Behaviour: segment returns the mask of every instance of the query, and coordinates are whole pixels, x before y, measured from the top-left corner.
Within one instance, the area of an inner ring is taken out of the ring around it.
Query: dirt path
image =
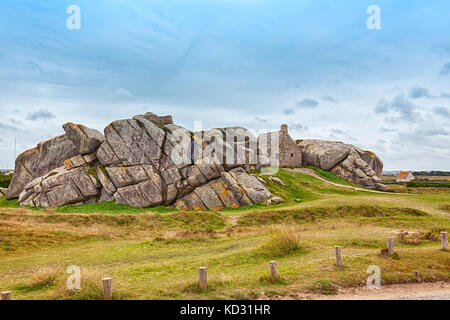
[[[297,172],[309,175],[326,183],[339,187],[350,189],[357,191],[361,191],[375,193],[384,194],[388,194],[392,195],[394,193],[390,192],[386,192],[367,189],[355,187],[347,185],[340,184],[332,182],[323,178],[319,175],[313,170],[308,168],[296,168],[292,169],[285,169],[292,172]]]
[[[319,295],[310,296],[305,298],[320,300],[450,300],[450,283],[442,282],[437,282],[435,283],[423,283],[405,284],[387,285],[383,286],[379,289],[374,289],[370,290],[366,287],[362,288],[346,289],[341,289],[338,295],[329,296]]]

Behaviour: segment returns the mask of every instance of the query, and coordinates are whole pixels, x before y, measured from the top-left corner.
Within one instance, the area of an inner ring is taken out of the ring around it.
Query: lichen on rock
[[[68,123],[63,126],[66,133],[63,137],[65,142],[70,146],[69,152],[61,152],[55,164],[42,171],[42,175],[34,174],[11,186],[19,200],[19,204],[41,207],[91,203],[113,200],[118,203],[140,208],[164,205],[173,205],[181,209],[209,209],[214,210],[226,207],[233,208],[248,205],[266,200],[271,194],[259,180],[247,172],[251,169],[260,166],[258,152],[251,147],[258,139],[242,128],[223,128],[194,133],[172,123],[171,116],[159,117],[155,114],[147,113],[129,119],[114,121],[104,129],[104,137],[100,132],[78,124]],[[37,159],[37,155],[32,155],[26,164]],[[228,135],[232,135],[234,139],[229,139]]]

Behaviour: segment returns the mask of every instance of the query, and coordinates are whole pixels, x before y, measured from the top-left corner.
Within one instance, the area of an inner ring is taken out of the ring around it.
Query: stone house
[[[267,154],[270,160],[270,163],[275,166],[278,164],[279,167],[288,166],[302,166],[302,154],[299,148],[294,140],[290,136],[288,132],[288,128],[287,124],[282,124],[280,130],[259,135],[258,140],[259,146],[264,150],[266,146]]]
[[[414,180],[415,180],[415,178],[412,173],[408,171],[409,172],[401,172],[397,175],[396,182],[408,182]]]

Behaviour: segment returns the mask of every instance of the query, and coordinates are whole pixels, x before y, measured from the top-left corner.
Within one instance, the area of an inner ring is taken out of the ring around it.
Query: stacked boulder
[[[234,208],[265,201],[271,194],[257,178],[248,174],[249,170],[260,166],[268,161],[264,155],[259,155],[252,143],[256,138],[247,130],[238,127],[234,128],[214,129],[204,132],[194,133],[172,123],[172,116],[160,117],[150,112],[130,119],[114,121],[104,129],[105,136],[97,131],[81,125],[68,123],[63,126],[66,133],[49,141],[52,147],[43,148],[42,143],[36,148],[19,156],[16,162],[16,173],[8,191],[8,199],[19,197],[19,204],[40,207],[62,206],[69,204],[83,204],[110,201],[135,207],[152,207],[162,205],[173,205],[178,208],[186,210]]]
[[[330,172],[341,178],[370,189],[376,189],[382,191],[387,191],[386,186],[382,184],[381,176],[383,167],[383,163],[376,154],[370,151],[365,151],[352,145],[340,142],[317,140],[299,140],[298,145],[302,154],[303,164],[317,167]]]
[[[63,126],[66,133],[63,139],[54,141],[55,150],[71,150],[67,153],[59,153],[57,161],[52,166],[48,166],[30,181],[20,181],[21,184],[26,183],[19,195],[19,203],[22,205],[27,205],[39,207],[53,207],[76,203],[81,204],[92,203],[97,201],[99,193],[100,185],[91,168],[97,161],[96,150],[104,141],[103,135],[98,131],[79,124],[68,123]],[[16,168],[21,165],[24,167],[31,167],[35,159],[32,157],[26,161],[19,161],[21,158],[21,154],[16,161]],[[13,178],[9,189],[19,189]],[[51,151],[48,156],[53,154]]]
[[[34,148],[26,151],[19,155],[16,160],[15,171],[6,195],[8,200],[17,198],[24,189],[27,184],[36,178],[40,177],[63,165],[65,160],[78,154],[75,146],[69,139],[66,134],[64,134],[40,143]]]

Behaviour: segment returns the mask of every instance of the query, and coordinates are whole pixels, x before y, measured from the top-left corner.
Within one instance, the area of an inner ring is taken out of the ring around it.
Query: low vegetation
[[[276,176],[289,186],[283,187],[266,176],[261,176],[273,194],[285,199],[283,203],[272,205],[261,204],[235,210],[186,212],[164,207],[149,209],[137,209],[111,203],[38,209],[20,207],[16,201],[0,200],[0,274],[0,291],[12,290],[14,299],[102,299],[101,277],[113,277],[114,299],[220,299],[297,298],[312,294],[337,294],[341,288],[365,285],[368,265],[378,265],[382,271],[382,284],[450,280],[450,253],[441,250],[439,231],[450,231],[450,188],[428,188],[421,193],[401,194],[397,193],[381,194],[350,190],[325,183],[302,173],[280,170]],[[68,276],[66,270],[71,264],[81,267],[81,290],[69,290],[66,285]],[[201,265],[208,267],[208,290],[204,291],[197,289],[198,269]],[[388,237],[394,237],[396,257],[389,257],[381,254]],[[335,267],[334,248],[337,244],[342,247],[344,268]],[[279,278],[270,278],[269,263],[272,259],[277,261]]]
[[[6,174],[0,173],[0,187],[4,188],[8,188],[10,183],[12,179],[12,174]]]
[[[406,186],[409,187],[419,188],[419,187],[438,188],[450,188],[450,182],[437,182],[439,183],[433,182],[414,181],[411,181],[406,183]]]
[[[415,176],[443,176],[450,177],[450,171],[415,171],[411,173]]]
[[[300,242],[300,238],[298,234],[291,228],[276,228],[270,232],[268,240],[264,243],[259,251],[261,254],[268,258],[281,257],[297,252],[301,250]]]
[[[37,268],[33,269],[31,273],[31,278],[32,280],[28,283],[24,284],[20,284],[15,287],[15,291],[24,292],[31,292],[40,290],[44,290],[55,286],[57,279],[60,276],[61,270],[59,267],[52,267],[45,267]]]
[[[341,178],[328,171],[312,166],[304,166],[307,168],[314,170],[318,175],[327,180],[332,182],[344,185],[348,185],[356,187],[361,187],[359,186]]]

